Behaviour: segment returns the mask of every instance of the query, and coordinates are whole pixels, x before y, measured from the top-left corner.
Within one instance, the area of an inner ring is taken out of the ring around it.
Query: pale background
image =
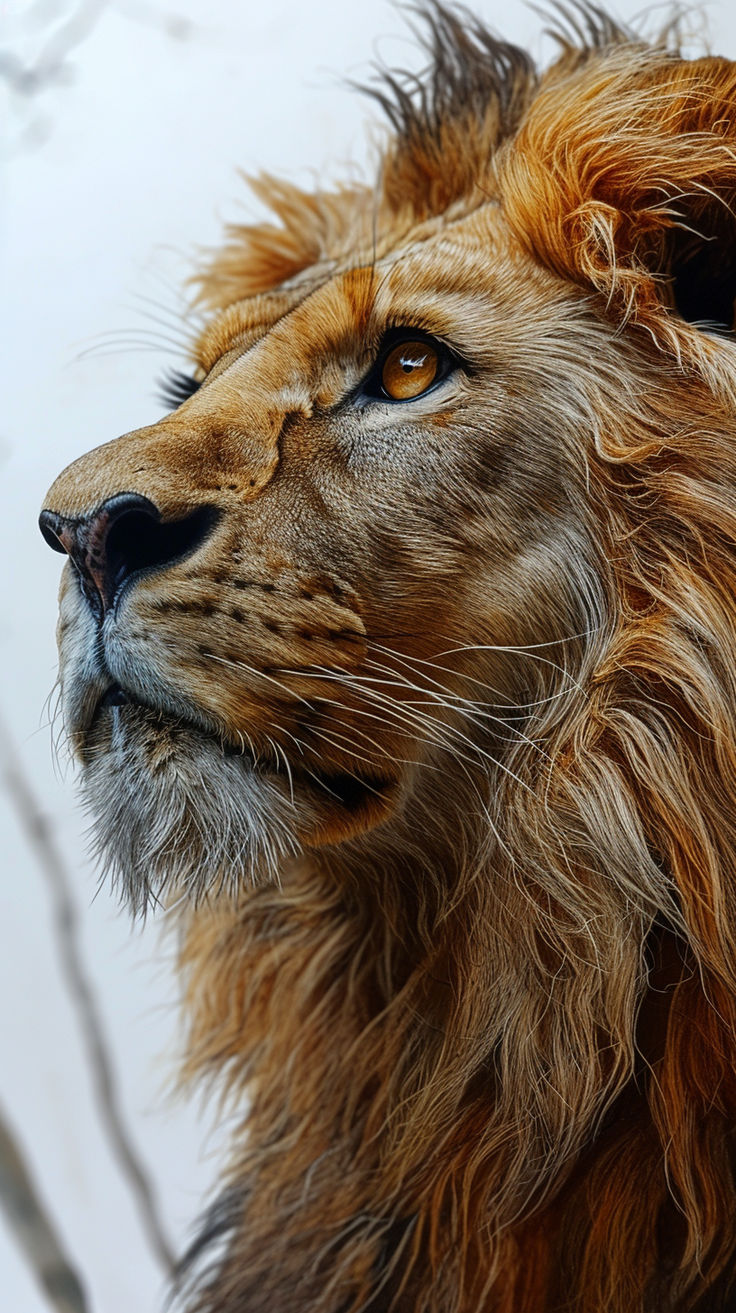
[[[162,1212],[176,1248],[184,1245],[215,1175],[225,1136],[213,1112],[171,1097],[177,1038],[176,995],[168,945],[154,919],[141,929],[119,910],[85,855],[85,822],[77,807],[71,770],[53,767],[46,701],[55,677],[54,617],[61,560],[45,547],[35,525],[45,489],[62,466],[88,448],[157,417],[156,380],[165,366],[180,363],[176,350],[150,334],[178,335],[179,291],[198,247],[216,242],[223,221],[257,213],[235,171],[267,168],[308,184],[314,176],[331,177],[368,159],[377,111],[345,87],[345,78],[366,79],[372,58],[415,68],[421,63],[400,12],[381,0],[270,0],[265,4],[244,0],[113,0],[74,5],[63,0],[0,0],[2,41],[12,58],[0,58],[0,91],[4,121],[1,285],[5,298],[0,415],[2,573],[0,714],[11,733],[24,770],[31,776],[70,868],[83,924],[84,950],[111,1038],[126,1116],[159,1189]],[[11,805],[0,797],[0,1102],[20,1140],[69,1254],[82,1271],[94,1313],[153,1313],[163,1307],[163,1282],[100,1127],[75,1017],[63,988],[46,886]],[[0,1218],[0,1310],[4,1313],[43,1313],[46,1305]],[[480,0],[474,9],[503,35],[542,52],[539,18],[516,0]],[[705,6],[713,50],[736,57],[736,10],[725,0]],[[629,19],[640,7],[622,1],[616,13]]]

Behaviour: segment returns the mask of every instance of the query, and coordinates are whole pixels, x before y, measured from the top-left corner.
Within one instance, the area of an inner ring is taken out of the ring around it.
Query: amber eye
[[[381,383],[386,395],[395,400],[408,400],[418,397],[428,389],[435,381],[438,373],[440,362],[439,354],[435,347],[425,341],[409,340],[396,345],[388,354],[383,362],[381,374]]]

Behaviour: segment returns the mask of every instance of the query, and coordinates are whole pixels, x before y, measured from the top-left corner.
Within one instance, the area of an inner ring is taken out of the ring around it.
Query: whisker
[[[294,792],[291,768],[286,755],[280,745],[276,744],[270,736],[266,735],[266,739],[273,751],[277,761],[280,759],[283,763],[287,774],[289,785],[291,802],[294,806]]]
[[[400,675],[377,663],[370,663],[397,676],[387,680],[369,676],[361,677],[363,682],[372,686],[379,685],[389,687],[407,687],[426,695],[423,704],[403,698],[397,705],[403,708],[416,708],[421,705],[440,706],[448,710],[463,710],[471,721],[478,723],[477,717],[469,713],[462,707],[457,707],[445,701],[430,689],[421,689],[404,679]],[[516,737],[512,739],[502,735],[496,735],[497,740],[510,743],[524,741],[535,748],[543,755],[547,756],[543,749],[520,730],[500,718],[488,715],[487,717],[511,731]],[[439,722],[427,717],[433,725],[441,723],[448,732],[459,732],[445,722]],[[417,716],[426,714],[416,711]]]
[[[154,344],[140,345],[132,343],[114,347],[110,344],[101,344],[97,347],[90,348],[72,357],[69,363],[78,364],[87,359],[103,359],[107,357],[127,354],[146,353],[150,354],[160,352],[163,348],[157,348]]]
[[[479,718],[486,719],[511,731],[516,739],[509,739],[504,736],[496,736],[500,741],[511,742],[517,742],[521,741],[534,748],[549,761],[549,756],[544,749],[521,730],[510,724],[503,718],[496,716],[489,712],[475,710],[471,712],[468,708],[478,706],[471,700],[462,698],[457,695],[456,699],[463,705],[459,708],[449,703],[439,694],[415,685],[399,676],[399,684],[414,689],[434,699],[437,704],[449,710],[461,709],[468,719],[479,725]],[[392,673],[391,668],[367,658],[368,663],[378,669]],[[431,682],[442,688],[437,681],[432,679]]]
[[[185,339],[176,339],[168,333],[164,333],[144,326],[133,326],[127,328],[106,330],[96,334],[92,346],[98,341],[103,342],[132,338],[142,341],[146,340],[180,349]]]
[[[132,292],[134,302],[140,302],[167,316],[177,323],[191,323],[203,327],[206,321],[205,316],[199,311],[195,309],[179,294],[177,288],[171,288],[175,293],[177,305],[176,309],[153,296],[137,291]]]
[[[558,671],[562,675],[569,680],[573,687],[584,693],[584,689],[564,667],[549,659],[539,656],[535,649],[555,646],[560,642],[569,642],[574,640],[570,638],[565,640],[559,640],[523,646],[509,645],[485,645],[479,644],[459,646],[436,654],[441,657],[464,652],[482,651],[497,652],[513,652],[527,656]],[[582,639],[584,635],[574,636]]]
[[[405,705],[394,700],[374,689],[367,688],[360,677],[325,667],[316,668],[313,677],[324,680],[327,675],[332,682],[336,682],[348,687],[356,688],[365,696],[372,695],[373,699],[381,702],[392,711],[393,715],[400,716],[403,711],[403,719],[414,728],[415,732],[418,724],[423,727],[421,713],[407,711]],[[309,673],[303,669],[298,672],[301,677],[309,677]],[[319,701],[331,702],[330,698],[320,697]],[[294,673],[286,669],[285,673]],[[381,718],[374,716],[379,722]]]
[[[287,694],[290,700],[294,699],[304,704],[310,710],[314,709],[311,703],[279,680],[263,671],[240,660],[234,660],[222,657],[210,652],[204,651],[200,654],[205,658],[218,662],[232,668],[242,669],[251,674],[262,678],[274,684]]]
[[[416,723],[407,719],[407,723],[411,726],[411,729],[402,729],[397,723],[392,723],[391,732],[416,743],[417,735]],[[351,715],[356,715],[376,721],[381,725],[385,725],[386,721],[385,715],[381,716],[376,712],[352,705],[350,709]],[[334,699],[317,699],[321,701],[329,701],[331,705],[340,705],[334,703]],[[393,709],[394,715],[401,704],[396,703]],[[410,764],[420,764],[413,760]]]
[[[305,745],[291,732],[282,726],[278,726],[277,729],[279,733],[287,735],[295,744],[302,757],[304,754]]]
[[[202,311],[196,309],[182,292],[180,283],[169,279],[160,269],[151,267],[147,271],[148,276],[158,285],[169,299],[169,303],[159,300],[155,297],[137,291],[133,293],[135,298],[147,301],[155,307],[173,314],[178,313],[186,317],[188,321],[195,322],[203,328],[206,322],[206,317]]]
[[[182,318],[172,313],[170,319],[161,316],[160,308],[159,313],[155,313],[151,310],[135,305],[129,308],[142,317],[176,335],[181,347],[191,350],[192,342],[192,334]],[[139,298],[143,301],[148,298]]]
[[[567,644],[587,638],[600,631],[604,627],[599,625],[574,634],[551,640],[523,645],[511,644],[507,645],[493,644],[475,644],[459,645],[437,653],[438,656],[445,656],[456,652],[486,650],[497,651],[524,652]]]
[[[340,803],[343,801],[337,793],[326,784],[324,780],[320,778],[317,774],[305,767],[305,773],[311,777],[317,784]]]
[[[358,735],[372,745],[379,752],[391,760],[400,764],[413,765],[418,764],[416,760],[398,758],[393,754],[389,753],[388,749],[364,731],[355,726],[351,726],[352,732]],[[337,715],[326,713],[323,709],[322,714],[327,714],[332,719],[336,720],[338,724],[344,724]],[[343,710],[351,710],[345,707],[342,707]],[[347,736],[343,736],[348,741],[350,741]],[[332,733],[338,733],[333,730]]]
[[[357,759],[374,768],[376,764],[374,760],[360,753],[353,747],[342,748],[340,742],[332,736],[331,732],[323,729],[312,729],[312,733],[317,737],[337,748],[341,751],[345,751]],[[343,736],[338,737],[343,739]]]
[[[332,730],[323,729],[312,728],[310,732],[316,736],[324,739],[340,750],[346,752],[369,765],[376,767],[376,760],[358,752],[355,743],[349,737]],[[381,756],[395,764],[416,766],[417,762],[407,759],[398,758],[384,746],[377,743],[367,735],[363,735],[374,745]],[[347,743],[348,747],[342,747],[342,743]]]
[[[454,726],[439,725],[437,721],[421,713],[413,712],[407,717],[404,705],[371,688],[367,688],[358,676],[347,676],[347,672],[332,671],[332,677],[338,682],[343,682],[364,697],[372,698],[394,715],[399,708],[406,719],[417,721],[426,733],[427,726],[431,727],[433,739],[436,745],[458,755],[457,748],[438,735],[438,730],[449,733],[454,737],[458,738],[468,745],[470,749],[512,778],[525,790],[535,796],[534,790],[508,766],[481,748]],[[463,757],[472,764],[473,758]]]
[[[378,650],[393,657],[398,657],[408,663],[420,664],[475,684],[500,695],[500,690],[487,682],[465,671],[461,671],[444,666],[430,660],[413,656],[410,658],[398,653],[393,649],[376,642],[371,635],[370,644]],[[521,711],[543,705],[569,695],[571,689],[565,688],[547,696],[532,700],[526,703],[510,702],[497,703],[470,699],[478,705],[494,709]],[[448,696],[460,696],[453,693],[447,689]]]

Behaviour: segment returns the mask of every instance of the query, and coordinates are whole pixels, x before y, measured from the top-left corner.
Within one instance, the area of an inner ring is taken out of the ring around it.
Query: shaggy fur
[[[187,558],[140,575],[100,628],[70,567],[65,573],[60,634],[64,707],[104,852],[137,906],[158,893],[191,892],[182,927],[191,1076],[209,1075],[244,1109],[226,1184],[191,1256],[182,1298],[190,1313],[714,1313],[729,1305],[736,1249],[736,446],[735,256],[736,66],[722,59],[683,60],[668,41],[650,47],[588,8],[545,73],[470,18],[433,4],[426,12],[433,69],[422,80],[385,76],[375,91],[393,125],[376,186],[309,195],[267,178],[257,184],[276,222],[234,230],[201,275],[201,297],[213,314],[197,346],[193,392],[164,420],[85,456],[57,479],[46,505],[68,521],[123,491],[143,494],[171,521],[205,503],[219,512],[215,529]],[[452,353],[452,368],[439,386],[411,403],[377,400],[366,385],[388,335],[430,334]],[[99,705],[112,680],[128,692],[127,705]]]

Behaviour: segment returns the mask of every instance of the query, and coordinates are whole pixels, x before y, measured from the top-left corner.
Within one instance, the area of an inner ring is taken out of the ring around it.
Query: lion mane
[[[419,80],[386,72],[373,88],[392,125],[376,184],[310,194],[268,177],[255,183],[275,222],[235,228],[201,273],[201,298],[211,313],[189,398],[162,422],[77,461],[49,493],[46,527],[69,550],[71,518],[121,492],[149,497],[176,524],[205,498],[235,517],[245,497],[254,517],[291,482],[320,467],[334,413],[350,441],[338,479],[331,466],[288,515],[252,523],[252,579],[204,571],[226,529],[201,530],[194,556],[141,578],[136,650],[110,645],[110,670],[144,705],[109,710],[76,739],[105,854],[136,902],[171,885],[192,895],[178,902],[188,1022],[187,1075],[214,1079],[242,1113],[226,1183],[186,1261],[181,1297],[191,1313],[704,1313],[729,1307],[736,1243],[736,353],[732,330],[736,277],[736,65],[719,58],[683,59],[673,33],[649,44],[590,7],[575,7],[556,59],[544,72],[466,13],[432,4],[424,10],[432,68]],[[414,422],[384,405],[403,440],[401,456],[373,428],[368,469],[355,424],[337,374],[370,329],[380,296],[402,295],[386,321],[459,342],[460,368]],[[89,607],[68,582],[61,609],[62,676],[73,722],[80,681],[102,691],[80,656]],[[266,467],[247,444],[273,420],[250,389],[246,423],[238,407],[256,361],[266,390],[289,356],[288,412]],[[236,723],[272,764],[239,792]],[[216,479],[193,446],[185,490],[179,449],[195,428],[219,454]],[[233,650],[246,590],[269,635]],[[298,516],[310,582],[293,543],[266,554]],[[217,649],[216,610],[227,591],[230,644]],[[235,429],[254,471],[247,483],[228,444]],[[129,724],[136,759],[119,757],[120,725]],[[159,634],[166,652],[148,657],[145,692],[136,671]],[[194,627],[191,662],[169,673]],[[322,691],[322,721],[315,722],[310,676]],[[309,515],[324,517],[322,538],[309,538]],[[312,379],[308,404],[295,377]]]

